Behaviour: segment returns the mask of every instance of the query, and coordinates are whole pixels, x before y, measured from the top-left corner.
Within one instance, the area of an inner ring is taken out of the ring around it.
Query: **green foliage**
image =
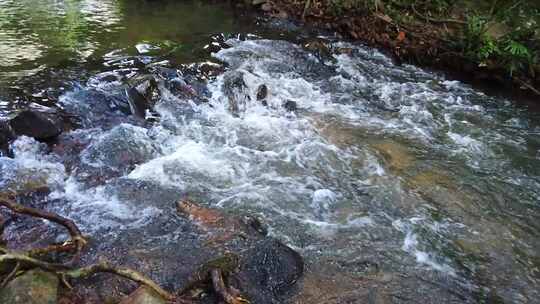
[[[494,7],[488,12],[479,11],[479,14],[473,14],[468,17],[466,27],[464,28],[462,38],[453,39],[457,48],[461,49],[465,56],[481,65],[485,66],[490,65],[504,68],[511,76],[518,72],[521,74],[526,74],[533,70],[532,68],[538,61],[537,49],[536,52],[533,45],[534,36],[537,29],[536,22],[538,15],[538,10],[531,8],[527,11],[520,5],[520,1],[501,1],[500,6]],[[496,24],[508,30],[497,35],[488,35],[488,29],[490,25]]]
[[[338,16],[360,12],[378,11],[390,16],[394,22],[401,24],[425,22],[427,17],[431,20],[444,19],[464,20],[465,24],[456,32],[451,32],[446,39],[454,50],[459,51],[469,59],[481,66],[492,66],[504,68],[510,75],[519,74],[532,74],[539,61],[538,49],[540,45],[540,1],[512,0],[434,0],[430,1],[418,0],[325,0],[333,15]],[[488,29],[495,24],[504,30],[496,34],[489,33]],[[441,27],[449,25],[446,23],[441,23]]]

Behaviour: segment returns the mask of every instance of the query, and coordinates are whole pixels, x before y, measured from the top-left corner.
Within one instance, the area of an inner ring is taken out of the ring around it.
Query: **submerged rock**
[[[287,100],[283,105],[283,106],[287,111],[292,112],[296,112],[297,108],[297,104],[296,102],[291,100]]]
[[[17,135],[25,135],[40,140],[51,140],[63,132],[63,123],[61,118],[58,114],[40,112],[32,110],[26,110],[21,112],[9,122],[12,129]]]
[[[149,160],[156,155],[158,151],[147,134],[147,130],[139,127],[128,124],[120,124],[97,138],[81,154],[83,162],[97,168],[106,168],[123,171],[128,170],[134,166]]]
[[[146,111],[148,108],[147,101],[144,95],[141,94],[136,88],[132,87],[125,88],[125,94],[126,94],[130,110],[133,115],[140,118],[144,119],[146,115]]]
[[[240,260],[240,271],[232,277],[238,282],[238,288],[250,299],[252,303],[282,303],[283,299],[294,287],[303,274],[304,268],[303,258],[297,252],[273,238],[264,238],[242,254]]]
[[[224,267],[228,269],[219,269],[227,274],[229,284],[236,289],[252,303],[282,303],[301,277],[304,270],[303,258],[295,251],[274,238],[266,236],[266,232],[260,221],[252,217],[241,217],[228,215],[217,209],[207,208],[188,201],[184,200],[176,204],[179,212],[186,215],[211,237],[206,243],[225,251],[225,257],[234,257],[234,267],[228,263],[213,267]]]
[[[268,89],[266,85],[264,84],[263,84],[259,86],[257,90],[257,99],[258,101],[263,100],[267,97],[268,93]]]
[[[59,281],[57,275],[39,270],[30,270],[10,281],[6,287],[0,290],[0,303],[19,304],[57,304],[57,291]]]

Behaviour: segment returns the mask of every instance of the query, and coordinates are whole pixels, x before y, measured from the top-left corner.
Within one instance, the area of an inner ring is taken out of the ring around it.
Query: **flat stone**
[[[54,274],[38,270],[30,270],[12,280],[7,286],[0,291],[0,303],[21,304],[57,304],[57,292],[59,280]]]
[[[168,302],[152,290],[144,286],[141,286],[128,296],[122,300],[119,304],[165,304]]]

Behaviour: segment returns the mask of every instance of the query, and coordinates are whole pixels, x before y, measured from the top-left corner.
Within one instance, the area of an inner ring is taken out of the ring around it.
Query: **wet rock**
[[[136,88],[132,87],[125,88],[125,90],[131,113],[136,117],[144,119],[146,116],[146,111],[148,108],[147,101],[144,95],[141,94]]]
[[[125,92],[119,89],[111,92],[94,89],[80,89],[64,94],[60,99],[60,103],[68,113],[76,116],[81,127],[91,128],[96,127],[107,129],[117,125],[123,122],[129,122],[136,124],[139,120],[134,119],[131,113]]]
[[[287,100],[283,105],[283,106],[287,111],[292,112],[296,112],[297,108],[297,104],[296,102],[291,100]]]
[[[14,137],[14,135],[8,123],[4,121],[0,121],[0,157],[9,155],[9,143]]]
[[[59,281],[56,275],[39,270],[30,270],[12,280],[7,286],[0,291],[0,303],[21,304],[57,304],[57,290]]]
[[[122,300],[119,304],[166,304],[167,301],[150,289],[146,287],[140,287],[132,293],[127,297]]]
[[[124,89],[130,109],[130,113],[136,117],[144,119],[146,116],[146,111],[152,109],[155,104],[159,99],[161,95],[157,81],[152,75],[142,75],[128,81],[128,87]]]
[[[234,277],[240,290],[250,299],[252,303],[281,303],[282,297],[288,294],[293,288],[302,275],[304,270],[304,263],[302,258],[296,251],[276,240],[271,238],[265,238],[253,246],[243,254],[240,260],[240,270]]]
[[[244,112],[250,97],[245,91],[247,86],[244,80],[244,76],[242,72],[238,71],[234,71],[224,75],[222,90],[228,99],[229,106],[229,110],[233,115],[238,116],[240,112]]]
[[[61,118],[59,115],[52,113],[47,113],[30,110],[26,110],[21,112],[9,122],[12,130],[18,135],[25,135],[40,140],[51,140],[63,132],[63,123]]]
[[[270,73],[284,73],[294,72],[302,75],[306,80],[327,79],[335,71],[332,67],[324,64],[310,53],[298,46],[285,41],[267,40],[236,41],[230,40],[226,42],[232,46],[232,48],[224,49],[213,55],[218,59],[228,64],[231,69],[240,68],[252,59],[258,60],[262,60],[263,64],[258,67],[264,71]]]
[[[333,59],[331,50],[330,49],[326,41],[320,40],[313,40],[309,42],[304,45],[304,48],[314,54],[319,60],[324,61],[331,60]]]
[[[266,236],[266,231],[259,219],[252,217],[243,217],[227,215],[221,210],[204,207],[187,200],[183,200],[177,203],[178,212],[187,216],[210,236],[207,243],[233,254],[236,267],[228,267],[222,271],[229,273],[229,283],[252,303],[266,304],[275,303],[282,303],[284,299],[294,288],[298,280],[302,276],[304,269],[303,258],[295,251],[274,238]],[[226,257],[232,254],[225,254]]]
[[[181,214],[188,216],[196,224],[205,231],[219,230],[219,237],[215,239],[222,243],[232,239],[237,236],[244,237],[250,236],[255,237],[259,237],[266,234],[266,229],[263,225],[260,220],[254,217],[248,217],[228,216],[221,211],[221,210],[203,207],[189,200],[185,199],[177,202],[177,211]]]
[[[266,98],[268,94],[268,89],[266,85],[264,84],[263,84],[259,86],[257,90],[257,93],[256,97],[258,101],[260,101]]]
[[[123,171],[132,169],[133,166],[147,161],[156,155],[158,151],[152,142],[151,138],[147,134],[147,130],[143,128],[134,126],[129,124],[121,124],[108,132],[98,137],[91,145],[81,152],[81,158],[84,163],[97,168],[105,168]]]

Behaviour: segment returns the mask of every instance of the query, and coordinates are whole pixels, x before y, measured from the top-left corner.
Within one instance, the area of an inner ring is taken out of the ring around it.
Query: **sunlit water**
[[[172,198],[188,194],[200,203],[233,211],[257,214],[264,218],[272,234],[303,254],[309,269],[304,287],[294,301],[299,303],[357,303],[364,288],[370,301],[409,302],[409,303],[538,303],[540,285],[540,129],[538,115],[513,106],[510,101],[490,97],[456,81],[411,66],[395,66],[389,58],[369,48],[327,38],[331,55],[321,56],[304,50],[298,43],[264,39],[265,33],[235,39],[234,32],[244,32],[233,25],[232,16],[218,6],[203,6],[188,16],[194,20],[208,13],[222,14],[225,19],[217,19],[219,30],[231,37],[212,55],[212,60],[228,64],[225,72],[204,81],[207,103],[198,103],[165,88],[154,109],[155,122],[144,123],[106,106],[122,91],[122,83],[105,81],[105,76],[139,72],[130,59],[186,70],[190,67],[179,62],[208,61],[208,57],[195,58],[196,51],[171,57],[162,49],[182,42],[182,32],[202,51],[216,33],[210,23],[207,28],[189,28],[189,20],[178,21],[177,12],[159,7],[144,14],[131,1],[44,1],[36,10],[55,10],[54,19],[76,14],[75,19],[95,28],[75,43],[59,41],[65,61],[101,58],[101,68],[95,66],[89,78],[60,96],[58,105],[67,111],[81,116],[81,128],[63,136],[81,143],[81,152],[70,162],[63,152],[27,138],[20,138],[12,146],[16,158],[0,158],[0,186],[23,189],[29,185],[45,184],[51,189],[52,209],[76,220],[86,234],[121,239],[122,231],[151,227],[163,214],[171,212]],[[14,31],[25,31],[25,25],[11,27],[2,23],[0,35],[12,37],[12,42],[2,45],[7,56],[1,64],[4,80],[44,65],[55,67],[48,58],[49,41],[40,41],[47,33],[37,33],[38,39],[19,40]],[[223,89],[229,76],[242,78],[247,86],[240,94],[250,96],[237,115],[231,115],[228,99]],[[0,1],[0,15],[10,10],[29,10],[28,2]],[[267,106],[256,100],[258,86],[265,84],[268,88]],[[289,112],[282,106],[288,100],[296,101],[297,112]],[[27,17],[23,21],[36,23],[39,18]],[[177,28],[184,21],[186,29]],[[312,284],[321,277],[322,284]]]

